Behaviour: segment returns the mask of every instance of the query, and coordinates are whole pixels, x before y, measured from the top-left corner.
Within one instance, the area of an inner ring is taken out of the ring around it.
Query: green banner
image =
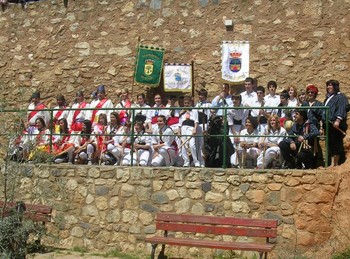
[[[154,85],[158,86],[160,81],[163,64],[164,49],[155,48],[151,48],[146,46],[139,46],[137,54],[135,72],[135,81],[139,83],[145,84]]]

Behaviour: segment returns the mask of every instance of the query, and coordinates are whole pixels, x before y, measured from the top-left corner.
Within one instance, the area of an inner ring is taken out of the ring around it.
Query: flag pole
[[[136,59],[134,65],[135,63],[134,68],[134,73],[132,85],[131,94],[131,98],[133,98],[134,90],[135,79],[136,73],[135,75],[136,65],[138,52],[140,40],[140,36],[139,35],[137,39],[136,50]]]
[[[194,91],[195,93],[194,88],[194,62],[192,59],[191,64],[191,69],[192,83],[192,98],[194,101]]]

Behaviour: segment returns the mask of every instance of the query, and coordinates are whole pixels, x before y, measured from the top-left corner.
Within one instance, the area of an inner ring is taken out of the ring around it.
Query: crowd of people
[[[12,141],[10,155],[11,159],[19,161],[29,161],[42,152],[51,153],[54,163],[151,166],[215,167],[219,166],[241,168],[303,168],[307,169],[324,166],[327,158],[328,165],[337,166],[345,161],[343,141],[347,127],[347,111],[348,101],[345,95],[340,92],[339,82],[335,80],[326,81],[326,95],[324,101],[318,101],[318,87],[310,84],[304,90],[291,86],[277,94],[277,84],[274,80],[267,83],[267,95],[263,86],[254,87],[254,79],[245,78],[245,91],[241,93],[231,93],[229,84],[223,83],[221,93],[210,102],[207,98],[209,93],[203,88],[198,91],[198,100],[195,104],[191,96],[168,96],[165,104],[160,94],[154,94],[154,106],[147,105],[145,94],[139,94],[133,103],[126,88],[121,91],[119,103],[115,104],[106,97],[105,86],[99,85],[90,103],[84,102],[84,93],[78,90],[75,101],[68,107],[63,95],[57,95],[57,106],[53,108],[53,118],[47,108],[41,101],[39,91],[32,94],[26,120],[21,131]],[[325,158],[319,141],[326,133],[329,140],[328,151],[329,156]],[[328,117],[326,113],[324,106],[328,107]]]

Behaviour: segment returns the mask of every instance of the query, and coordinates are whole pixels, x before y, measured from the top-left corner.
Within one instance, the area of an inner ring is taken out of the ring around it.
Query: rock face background
[[[132,89],[136,48],[138,41],[143,44],[166,48],[165,62],[194,62],[195,85],[198,90],[205,83],[211,98],[218,93],[221,82],[221,50],[220,43],[224,40],[245,40],[251,42],[251,76],[257,79],[259,85],[265,85],[270,80],[277,80],[280,89],[292,85],[302,88],[309,83],[315,83],[322,91],[319,99],[323,100],[325,81],[332,78],[339,79],[343,92],[349,92],[348,82],[350,35],[349,37],[350,0],[328,1],[316,0],[280,1],[258,0],[251,1],[203,0],[187,0],[182,1],[166,0],[101,0],[69,1],[68,8],[64,8],[63,1],[47,0],[37,3],[33,3],[22,9],[20,5],[10,5],[5,11],[0,13],[0,82],[3,89],[1,94],[8,99],[10,105],[18,108],[21,100],[27,101],[33,90],[41,90],[46,103],[50,104],[58,93],[64,93],[69,100],[73,99],[76,89],[84,89],[88,95],[100,84],[107,84],[110,99],[117,100],[116,92],[123,88]],[[224,22],[225,18],[233,20],[233,31],[227,31]],[[147,85],[134,85],[135,93],[146,91]]]

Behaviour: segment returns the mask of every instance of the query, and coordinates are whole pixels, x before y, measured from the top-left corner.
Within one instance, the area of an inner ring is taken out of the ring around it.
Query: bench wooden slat
[[[277,228],[277,220],[273,219],[248,219],[244,218],[224,217],[203,216],[191,215],[184,215],[165,213],[158,213],[156,217],[157,221],[180,222],[194,223],[211,224],[231,225],[236,226],[258,227],[269,228]]]
[[[270,252],[274,246],[270,244],[247,243],[243,242],[226,242],[222,241],[202,240],[188,239],[184,238],[180,238],[162,237],[156,236],[154,237],[146,238],[146,242],[154,244],[163,244],[183,246],[196,247],[203,247],[216,249],[233,250],[257,251],[262,252]]]
[[[25,211],[23,212],[23,216],[28,219],[35,221],[42,222],[50,222],[51,220],[52,207],[45,205],[43,205],[25,204]],[[13,202],[7,202],[5,211],[4,216],[8,216],[12,213],[11,210],[15,208],[17,204]],[[4,205],[4,201],[0,201],[0,211],[1,213]]]
[[[156,228],[162,230],[166,230],[183,232],[202,233],[220,235],[246,236],[253,237],[267,237],[272,238],[277,237],[277,229],[251,228],[238,227],[228,226],[230,227],[224,226],[221,227],[216,225],[214,226],[208,225],[190,224],[163,222],[156,222]]]

